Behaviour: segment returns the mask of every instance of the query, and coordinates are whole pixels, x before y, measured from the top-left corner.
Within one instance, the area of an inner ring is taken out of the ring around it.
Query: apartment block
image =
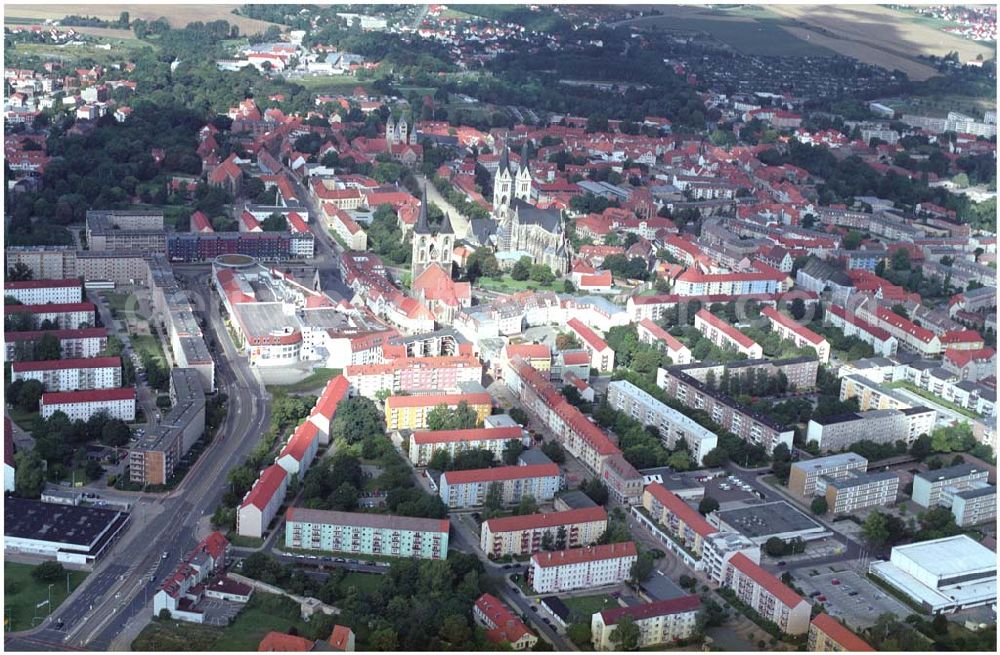
[[[538,637],[529,630],[522,621],[498,599],[490,594],[484,593],[477,600],[473,606],[473,617],[479,625],[483,626],[486,631],[487,639],[496,644],[509,644],[512,650],[518,651],[531,649],[538,641]]]
[[[77,303],[69,303],[30,305],[4,305],[5,320],[10,317],[27,315],[31,318],[24,319],[25,325],[21,329],[37,330],[42,328],[46,321],[51,325],[51,329],[80,329],[94,326],[96,308],[94,304],[88,301]]]
[[[581,340],[584,349],[590,357],[590,366],[602,374],[614,370],[615,353],[600,336],[577,318],[572,318],[566,322],[566,327]]]
[[[989,472],[984,468],[968,464],[960,464],[952,467],[921,473],[914,476],[912,498],[919,505],[929,508],[939,506],[950,509],[959,528],[995,521],[997,512],[996,487],[988,483]]]
[[[707,522],[703,516],[659,483],[652,483],[645,488],[642,499],[642,506],[648,513],[678,544],[698,558],[702,557],[704,539],[719,531]]]
[[[139,484],[158,485],[164,484],[172,477],[179,462],[195,443],[205,435],[205,398],[199,373],[195,370],[173,367],[170,372],[170,397],[172,406],[157,424],[149,428],[145,435],[131,448],[129,455],[129,473],[131,481]]]
[[[650,319],[641,319],[637,325],[637,332],[640,343],[652,344],[661,350],[664,350],[674,364],[689,364],[692,360],[690,349],[679,340]]]
[[[937,416],[936,410],[921,406],[898,409],[876,409],[862,412],[842,414],[810,420],[807,429],[806,441],[815,441],[823,451],[837,451],[845,449],[857,441],[864,440],[890,444],[901,440],[911,445],[920,435],[931,433],[935,425]]]
[[[353,365],[346,367],[344,375],[350,381],[352,392],[356,395],[374,399],[380,391],[417,393],[427,391],[450,392],[456,391],[465,383],[482,383],[482,364],[475,356],[469,355],[453,356],[401,358],[382,364]]]
[[[88,210],[86,218],[86,229],[87,247],[93,251],[123,250],[140,251],[148,253],[166,252],[166,236],[163,224],[163,215],[161,211],[127,210]]]
[[[4,286],[4,297],[13,297],[22,304],[29,305],[42,305],[50,303],[65,304],[83,302],[83,291],[80,279],[35,279],[22,281],[6,282]]]
[[[583,548],[555,551],[538,552],[533,555],[527,573],[529,582],[537,593],[555,593],[581,589],[587,589],[622,583],[629,577],[631,565],[637,560],[637,551],[634,541]]]
[[[562,548],[573,548],[595,544],[607,527],[607,512],[603,507],[597,506],[565,511],[489,519],[482,524],[480,546],[485,554],[495,559],[507,555],[524,556],[540,551],[545,534],[551,535],[555,546],[560,547],[560,535],[563,542]]]
[[[772,329],[783,339],[792,340],[798,348],[810,347],[814,348],[820,361],[824,364],[829,362],[830,354],[830,346],[827,340],[813,331],[799,324],[791,318],[772,307],[766,307],[761,310],[761,315],[768,319]]]
[[[702,540],[702,557],[700,563],[701,569],[711,581],[717,584],[722,584],[725,572],[730,560],[737,554],[741,554],[756,564],[760,564],[761,554],[760,546],[747,537],[736,532],[716,532],[709,535]]]
[[[33,279],[62,279],[74,277],[76,273],[76,251],[72,247],[64,246],[10,246],[5,249],[5,265],[9,268],[19,263],[25,265],[31,270]]]
[[[859,407],[861,411],[866,411],[878,409],[907,409],[913,406],[912,402],[906,397],[892,389],[878,384],[860,375],[853,374],[843,377],[841,383],[840,400],[845,401],[856,396],[859,400]]]
[[[830,511],[836,514],[849,513],[870,507],[891,506],[895,504],[900,479],[895,473],[889,472],[863,473],[853,472],[846,476],[837,478],[820,477],[817,481],[817,494],[824,496]]]
[[[854,472],[866,472],[868,464],[868,460],[860,455],[853,453],[843,453],[828,456],[794,462],[791,466],[789,474],[788,487],[789,491],[804,498],[811,498],[817,494],[817,480],[824,476],[833,479],[844,477]]]
[[[761,346],[725,321],[715,316],[705,309],[701,309],[696,313],[694,327],[719,348],[733,350],[744,354],[751,359],[761,358],[763,354]]]
[[[477,423],[481,424],[492,411],[492,400],[488,392],[415,395],[413,396],[392,396],[385,400],[385,417],[388,430],[427,430],[427,415],[437,407],[443,405],[453,410],[463,401],[477,414]]]
[[[537,464],[525,466],[507,466],[485,469],[476,469],[460,471],[448,471],[442,474],[439,483],[439,493],[442,499],[449,508],[466,508],[484,505],[491,484],[499,484],[503,504],[516,504],[526,495],[532,495],[537,502],[545,502],[551,500],[562,486],[562,477],[557,464]]]
[[[15,362],[11,367],[13,381],[37,380],[49,392],[119,388],[122,383],[121,359],[117,356],[89,358]]]
[[[8,362],[36,360],[35,349],[38,343],[47,333],[58,339],[62,358],[69,359],[75,359],[97,357],[106,347],[107,343],[108,329],[104,327],[63,330],[4,332],[5,347],[4,358]]]
[[[429,519],[366,513],[316,510],[290,506],[286,513],[285,530],[285,546],[291,548],[347,553],[358,555],[374,555],[426,559],[444,559],[447,555],[450,525],[448,519]]]
[[[237,533],[242,536],[261,538],[276,515],[285,497],[289,480],[289,476],[286,470],[277,464],[273,464],[264,470],[251,489],[247,493],[237,511]]]
[[[724,575],[723,586],[733,591],[739,600],[753,609],[765,619],[774,622],[784,633],[792,635],[807,634],[809,627],[811,608],[810,604],[775,577],[740,553],[730,559]]]
[[[520,426],[465,429],[460,430],[418,431],[410,435],[408,455],[411,463],[417,466],[426,466],[436,452],[445,451],[453,458],[458,454],[466,450],[484,449],[490,451],[496,459],[500,459],[508,443],[513,440],[522,442],[526,447],[530,445],[530,435]]]
[[[104,411],[111,418],[119,419],[128,423],[135,421],[135,387],[123,387],[116,389],[91,389],[84,391],[58,391],[43,393],[39,408],[42,418],[47,419],[57,412],[62,412],[72,421],[85,421]]]
[[[826,613],[820,613],[811,621],[808,634],[806,648],[807,652],[873,652],[875,649],[843,625]]]
[[[625,380],[616,380],[608,384],[607,398],[612,407],[645,425],[654,425],[658,430],[661,438],[667,448],[673,449],[681,439],[686,443],[693,459],[700,466],[705,455],[718,445],[718,436],[689,417],[661,402],[645,391]]]
[[[626,616],[630,617],[640,631],[638,648],[647,648],[660,645],[668,645],[691,638],[696,632],[697,616],[700,609],[700,598],[694,594],[676,598],[605,610],[593,614],[591,624],[592,643],[595,650],[618,650],[619,646],[613,642],[611,638],[620,620]]]

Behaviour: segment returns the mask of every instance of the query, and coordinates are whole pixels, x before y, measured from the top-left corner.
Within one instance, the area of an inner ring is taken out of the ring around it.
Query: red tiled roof
[[[282,450],[279,457],[290,455],[297,461],[301,462],[312,443],[318,439],[319,426],[309,421],[305,421],[297,427],[292,436]]]
[[[700,606],[700,598],[695,595],[688,595],[675,598],[625,607],[614,608],[600,612],[604,625],[616,625],[621,618],[626,615],[630,616],[635,620],[647,619],[649,618],[696,611]]]
[[[928,343],[935,337],[934,333],[917,325],[909,320],[884,307],[878,306],[875,311],[875,314],[878,319],[900,330],[904,331],[923,342]]]
[[[253,505],[259,509],[263,510],[279,488],[287,476],[287,472],[280,465],[273,464],[265,469],[241,505],[241,508],[249,505]]]
[[[650,319],[643,319],[638,323],[641,327],[650,332],[655,340],[659,340],[664,342],[670,350],[675,351],[687,348],[680,340],[679,340]]]
[[[4,283],[4,288],[8,290],[25,289],[50,288],[81,287],[81,283],[79,279],[72,278],[70,279],[46,279],[30,280],[7,282]]]
[[[552,355],[549,347],[544,344],[532,343],[530,344],[508,344],[506,347],[506,352],[509,359],[515,356],[520,356],[527,359],[536,358],[548,358]]]
[[[310,231],[306,223],[297,212],[290,212],[287,216],[287,220],[292,232],[301,233],[307,233]]]
[[[472,441],[521,439],[523,435],[522,428],[518,426],[510,427],[461,429],[453,430],[421,431],[415,432],[410,436],[413,443],[422,444],[452,442],[465,442]]]
[[[831,313],[845,321],[870,334],[879,340],[884,341],[892,337],[890,333],[882,328],[871,324],[853,314],[848,312],[843,308],[839,306],[830,304],[825,307],[826,311]]]
[[[348,649],[352,632],[351,628],[337,624],[333,630],[328,641],[330,645],[334,650],[345,651]]]
[[[518,617],[511,612],[500,600],[488,593],[484,593],[476,600],[475,605],[481,613],[494,627],[487,631],[487,636],[493,643],[516,642],[525,636],[533,634]]]
[[[476,392],[472,393],[446,394],[432,394],[405,396],[392,396],[385,401],[387,410],[393,408],[435,406],[441,404],[452,406],[464,401],[470,405],[492,405],[492,400],[489,392]]]
[[[564,525],[591,522],[606,521],[608,516],[606,510],[599,506],[554,512],[489,519],[485,523],[493,533],[510,532],[517,532],[535,529],[548,528]]]
[[[808,328],[798,323],[791,318],[783,314],[772,307],[768,306],[761,310],[761,314],[791,330],[811,343],[818,344],[822,342],[824,338]]]
[[[594,287],[607,287],[613,285],[613,277],[611,271],[602,271],[601,273],[592,275],[585,275],[581,276],[579,287],[583,288]]]
[[[20,372],[35,371],[98,368],[121,367],[121,359],[118,355],[110,357],[102,357],[36,361],[16,362],[12,363],[12,371],[16,373]]]
[[[127,400],[136,398],[136,391],[134,387],[123,387],[121,388],[101,389],[43,393],[41,399],[42,405],[72,404],[78,403]]]
[[[582,351],[567,351],[561,353],[564,365],[578,365],[589,364],[590,358],[586,352],[581,350]]]
[[[872,652],[876,650],[850,630],[825,613],[820,613],[810,622],[817,628],[837,643],[847,652]]]
[[[950,348],[945,350],[944,358],[954,364],[956,367],[961,368],[973,361],[988,361],[994,358],[996,353],[992,348],[972,349],[968,350],[964,349]]]
[[[577,318],[569,319],[566,324],[570,329],[576,333],[594,349],[600,351],[608,348],[607,344],[590,328],[584,324]]]
[[[696,318],[700,318],[726,335],[731,339],[735,341],[745,348],[749,348],[756,344],[754,340],[744,334],[723,320],[715,316],[705,309],[701,309],[696,313]]]
[[[327,384],[316,403],[313,413],[318,413],[331,420],[334,416],[339,403],[346,398],[349,390],[349,382],[345,376],[341,374],[330,380]]]
[[[369,364],[353,365],[346,367],[345,374],[348,379],[354,376],[391,373],[403,369],[411,368],[416,369],[434,369],[483,367],[479,359],[471,355],[459,355],[455,356],[445,356],[406,358],[380,364]]]
[[[504,466],[491,468],[456,471],[448,471],[442,474],[442,479],[447,479],[447,483],[451,485],[521,479],[540,477],[552,477],[561,475],[558,466],[554,464],[539,464],[523,466]]]
[[[797,594],[773,575],[763,569],[742,553],[738,553],[730,559],[730,565],[749,577],[767,591],[788,608],[793,608],[803,601],[802,597]]]
[[[210,221],[204,213],[200,211],[197,211],[191,216],[190,221],[194,231],[203,232],[213,232],[214,230]]]
[[[44,314],[75,312],[85,311],[94,312],[96,308],[93,303],[87,301],[77,303],[56,303],[33,305],[6,305],[4,308],[6,314],[15,313],[21,313]]]
[[[939,338],[942,344],[961,343],[978,343],[983,341],[982,336],[977,332],[973,330],[953,330],[943,334]]]
[[[303,637],[272,631],[262,639],[257,650],[260,652],[294,652],[311,651],[314,645],[314,642]]]
[[[47,334],[51,334],[61,340],[92,338],[108,337],[108,328],[102,327],[96,327],[94,328],[71,329],[59,330],[38,330],[14,332],[4,332],[4,338],[6,342],[12,342],[37,339]]]
[[[578,548],[556,551],[535,553],[532,557],[532,562],[543,568],[567,565],[633,556],[637,555],[635,542],[630,541],[583,548]]]
[[[719,531],[705,520],[702,515],[688,505],[682,500],[659,483],[650,483],[645,490],[649,493],[669,511],[675,515],[689,527],[701,536],[705,537]]]

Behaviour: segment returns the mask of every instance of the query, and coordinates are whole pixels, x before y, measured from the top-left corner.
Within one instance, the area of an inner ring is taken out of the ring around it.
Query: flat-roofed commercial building
[[[528,579],[536,593],[551,593],[598,587],[621,583],[629,577],[631,567],[637,559],[636,543],[630,541],[591,547],[554,551],[538,552],[533,555],[528,570]]]
[[[848,513],[869,507],[890,506],[895,504],[900,480],[895,473],[887,472],[865,473],[853,472],[847,476],[836,478],[821,477],[817,482],[817,493],[824,495],[830,512],[837,513]]]
[[[791,465],[789,474],[788,487],[789,491],[804,498],[811,498],[816,495],[817,480],[823,476],[835,479],[847,475],[852,472],[866,472],[868,464],[868,460],[862,456],[854,453],[842,453],[829,456],[795,462]]]
[[[93,251],[120,250],[143,251],[149,253],[166,252],[166,237],[164,229],[162,211],[154,210],[88,210],[86,218],[86,227],[87,247]]]
[[[494,468],[457,471],[447,471],[440,476],[439,492],[442,499],[449,508],[463,508],[484,506],[491,484],[499,485],[503,504],[516,504],[526,495],[532,495],[537,502],[551,501],[562,485],[562,476],[556,464],[539,464],[524,466],[503,466]]]
[[[11,365],[12,380],[35,380],[41,383],[46,391],[51,392],[117,388],[122,386],[121,358],[117,356],[87,358],[16,362]]]
[[[328,511],[291,507],[286,511],[285,532],[285,547],[355,554],[427,559],[443,559],[447,556],[450,525],[448,519],[431,519],[356,512]]]
[[[889,444],[901,441],[911,444],[921,435],[930,433],[936,424],[937,411],[921,406],[898,409],[878,409],[860,412],[854,412],[810,420],[807,428],[806,441],[815,441],[823,451],[835,451],[845,449],[857,441],[866,440]]]
[[[25,554],[38,556],[66,563],[92,565],[106,553],[129,525],[130,516],[127,512],[75,505],[54,504],[9,496],[4,501],[4,548],[6,554]]]
[[[4,284],[4,297],[12,297],[22,304],[29,305],[40,305],[50,303],[78,303],[83,301],[83,289],[79,279],[37,279],[8,282]]]
[[[795,635],[808,633],[811,609],[809,603],[771,574],[742,554],[737,554],[730,559],[724,574],[723,586],[731,590],[741,602],[752,608],[766,620],[773,622],[786,634]]]
[[[811,652],[868,652],[876,650],[850,630],[826,613],[820,613],[811,621],[807,639],[806,651]]]
[[[786,542],[797,537],[805,541],[823,538],[832,534],[829,530],[785,501],[772,502],[713,512],[708,517],[709,522],[720,531],[738,532],[758,544],[762,544],[772,537],[777,537]]]
[[[490,451],[496,459],[500,459],[507,444],[511,441],[519,441],[526,447],[530,445],[530,435],[518,425],[512,427],[480,428],[453,430],[421,431],[415,432],[410,436],[408,456],[414,466],[426,466],[437,451],[445,451],[453,458],[459,453],[466,450],[484,449]]]
[[[81,420],[86,421],[95,415],[104,412],[111,418],[119,419],[126,422],[133,422],[135,418],[136,391],[134,387],[100,389],[77,391],[43,393],[40,402],[40,415],[47,420],[56,412],[64,412],[71,421]]]
[[[607,512],[602,506],[564,511],[490,519],[482,523],[480,545],[484,553],[494,558],[510,555],[522,556],[532,554],[542,549],[542,543],[546,534],[550,535],[556,548],[571,548],[595,544],[607,527]],[[562,534],[562,543],[558,540]]]
[[[645,391],[626,380],[616,380],[609,383],[607,395],[609,402],[613,408],[626,414],[646,426],[653,425],[658,429],[661,438],[669,449],[673,449],[681,439],[685,442],[693,459],[700,466],[705,455],[718,445],[717,435],[686,415],[661,402]]]
[[[620,620],[627,615],[639,629],[638,648],[644,648],[686,640],[695,634],[698,613],[700,609],[700,598],[694,594],[682,597],[605,610],[593,614],[591,624],[592,644],[596,650],[616,650],[620,647],[611,638]]]
[[[949,613],[972,607],[996,603],[997,562],[995,553],[965,535],[956,536],[893,547],[889,561],[874,561],[869,568],[871,573],[930,613]]]

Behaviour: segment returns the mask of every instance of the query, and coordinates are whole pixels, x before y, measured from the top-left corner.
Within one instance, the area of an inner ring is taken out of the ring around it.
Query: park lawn
[[[307,627],[304,621],[270,614],[265,610],[257,607],[248,607],[239,614],[230,625],[223,629],[221,635],[210,649],[214,651],[256,651],[260,642],[267,633],[272,631],[287,633],[290,627],[294,627],[302,634],[307,632]]]
[[[132,643],[130,648],[134,651],[155,651],[160,652],[183,651],[211,651],[223,632],[221,628],[180,621],[161,621],[154,618],[153,622],[146,626]]]
[[[343,93],[349,93],[359,86],[364,87],[367,93],[368,85],[354,77],[342,76],[314,76],[312,77],[302,77],[291,80],[293,83],[298,84],[315,93],[328,93],[332,94]]]
[[[35,566],[4,561],[4,603],[5,629],[9,631],[26,630],[30,628],[36,604],[49,599],[48,583],[37,582],[30,575]],[[58,608],[67,596],[65,575],[60,580],[54,581],[52,589],[52,610]],[[70,571],[70,591],[75,590],[87,576],[88,572],[78,571]],[[39,617],[46,616],[50,612],[48,607],[38,608]],[[10,625],[5,624],[9,619]]]
[[[501,279],[496,279],[485,277],[479,278],[474,286],[493,291],[510,293],[528,290],[549,291],[563,292],[564,284],[563,280],[557,278],[550,285],[544,285],[536,281],[530,279],[522,281],[515,280],[508,275],[504,275]]]
[[[334,368],[315,368],[311,374],[299,381],[289,385],[273,385],[279,390],[286,393],[300,393],[317,389],[326,385],[327,382],[342,373],[342,369]]]
[[[156,359],[158,360],[163,367],[167,367],[168,365],[159,340],[154,335],[136,335],[129,337],[134,349],[139,356],[141,361],[144,353],[148,352]]]
[[[588,622],[593,614],[608,609],[620,607],[618,600],[607,594],[600,595],[562,598],[564,602],[575,615],[575,621]]]
[[[356,587],[359,592],[369,593],[373,593],[379,590],[385,582],[385,576],[378,574],[352,571],[347,574],[342,582],[342,588],[346,589],[351,586]]]
[[[143,319],[146,319],[138,313],[139,303],[133,294],[108,292],[104,294],[108,304],[115,318],[120,318],[120,315],[133,315]]]

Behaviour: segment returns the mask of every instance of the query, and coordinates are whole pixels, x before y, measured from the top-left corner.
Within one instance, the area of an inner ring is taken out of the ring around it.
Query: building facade
[[[607,528],[607,512],[602,506],[564,511],[490,519],[483,522],[481,528],[480,548],[492,559],[508,555],[521,556],[530,555],[541,550],[545,535],[549,535],[557,549],[594,545]]]
[[[286,513],[285,530],[285,546],[291,548],[347,553],[358,555],[374,555],[426,559],[444,559],[447,555],[450,524],[448,520],[428,519],[365,513],[315,510],[291,506]]]
[[[671,599],[605,610],[592,615],[591,626],[592,643],[595,650],[619,650],[619,646],[611,640],[620,619],[628,615],[639,629],[638,648],[647,648],[660,645],[668,645],[689,639],[695,635],[697,627],[697,616],[700,609],[700,600],[695,594]]]
[[[47,419],[57,412],[63,412],[72,421],[80,420],[85,421],[100,413],[106,413],[108,417],[131,423],[135,421],[136,413],[136,391],[134,387],[102,389],[76,391],[43,393],[40,402],[40,417]]]
[[[775,577],[740,553],[731,558],[724,573],[723,586],[731,590],[741,602],[752,608],[766,620],[772,621],[786,634],[794,635],[807,634],[809,627],[811,608],[810,604]]]
[[[562,476],[556,464],[536,464],[525,466],[504,466],[486,469],[476,469],[460,471],[448,471],[442,474],[439,485],[439,495],[450,509],[484,506],[491,485],[495,484],[499,486],[503,505],[517,504],[526,495],[532,495],[537,502],[545,502],[551,500],[562,486]]]
[[[539,552],[533,555],[528,570],[528,579],[536,593],[557,593],[576,589],[593,588],[622,583],[629,577],[631,565],[638,559],[635,542],[619,543],[567,550]]]
[[[76,359],[67,359],[40,361],[14,362],[11,367],[13,381],[35,380],[41,383],[44,389],[49,392],[121,388],[122,379],[121,360],[119,356]]]

